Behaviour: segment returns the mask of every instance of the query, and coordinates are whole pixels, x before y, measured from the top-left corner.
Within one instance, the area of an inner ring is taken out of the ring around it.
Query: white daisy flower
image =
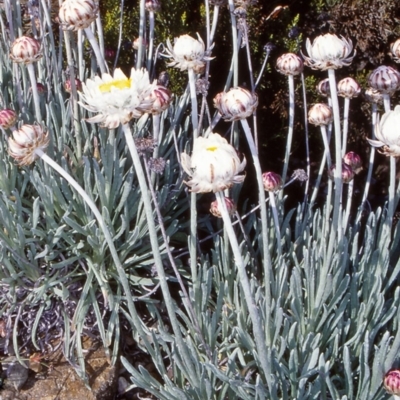
[[[246,163],[245,159],[241,162],[235,149],[223,138],[218,134],[211,133],[208,138],[200,137],[196,139],[195,138],[193,152],[191,157],[184,153],[181,154],[181,163],[184,170],[191,178],[186,184],[189,186],[191,191],[196,193],[215,192],[221,191],[231,187],[236,183],[242,183],[245,177],[244,175],[237,175],[244,170]]]
[[[154,100],[150,95],[155,85],[150,83],[148,73],[145,69],[137,70],[132,67],[129,79],[120,69],[115,69],[113,77],[107,73],[102,74],[102,77],[97,76],[93,79],[88,79],[82,86],[83,93],[79,93],[82,100],[81,105],[88,110],[99,114],[86,120],[92,123],[101,123],[102,125],[111,129],[117,128],[120,124],[124,124],[128,122],[133,118],[140,118],[144,113],[151,112]]]

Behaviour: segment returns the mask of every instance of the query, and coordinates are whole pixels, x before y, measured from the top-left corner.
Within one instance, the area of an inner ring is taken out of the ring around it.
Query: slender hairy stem
[[[388,208],[387,223],[390,228],[391,228],[393,219],[394,213],[395,191],[396,177],[396,158],[392,156],[390,156],[390,174],[389,195]]]
[[[237,239],[226,206],[224,196],[222,192],[217,192],[216,196],[219,208],[221,212],[225,227],[227,231],[238,270],[240,281],[242,287],[250,317],[252,322],[254,336],[257,350],[262,370],[270,387],[271,375],[271,368],[266,349],[265,340],[265,334],[262,327],[262,321],[253,297],[251,291],[251,287],[244,262]]]
[[[115,70],[118,62],[120,51],[122,43],[123,26],[124,6],[124,0],[121,0],[120,7],[120,13],[119,30],[118,41],[117,50],[113,66],[113,70]]]
[[[146,215],[154,261],[160,283],[164,301],[175,337],[182,357],[189,371],[188,380],[193,379],[198,385],[197,378],[193,364],[186,345],[184,343],[178,321],[176,316],[175,309],[168,285],[162,261],[158,240],[157,232],[148,187],[142,165],[128,124],[122,125],[126,140],[132,159],[142,196],[144,210]]]
[[[330,169],[332,165],[330,150],[329,142],[327,134],[326,126],[325,125],[321,125],[323,126],[320,126],[321,134],[323,141],[325,149],[325,152],[327,163],[328,168]]]
[[[40,101],[38,92],[37,85],[36,77],[34,67],[32,63],[28,63],[27,66],[28,71],[31,84],[32,93],[34,102],[35,114],[37,122],[41,123],[42,121],[42,117],[40,107]]]
[[[145,167],[145,171],[146,175],[149,185],[149,189],[152,197],[153,203],[157,216],[158,222],[165,246],[168,257],[172,268],[178,281],[181,290],[183,294],[183,300],[185,301],[186,305],[190,312],[195,329],[210,361],[212,361],[212,354],[210,348],[206,342],[202,333],[200,327],[196,314],[185,286],[177,267],[169,245],[169,241],[164,224],[163,219],[155,191],[151,183],[151,176],[146,157],[144,161]]]
[[[349,117],[350,99],[346,97],[344,101],[344,109],[343,128],[343,133],[342,152],[342,157],[344,157],[346,153],[347,139],[348,135],[349,119]]]
[[[241,121],[252,156],[255,169],[258,187],[259,201],[261,217],[263,252],[263,265],[265,284],[266,310],[266,319],[270,318],[271,296],[271,290],[273,277],[272,270],[272,263],[271,256],[269,252],[269,245],[267,219],[267,212],[265,200],[265,193],[263,185],[261,168],[258,155],[252,135],[251,130],[246,119],[242,119]],[[267,345],[271,344],[271,339],[269,330],[267,330],[266,340],[267,338]],[[269,326],[268,321],[266,326]]]
[[[327,160],[327,154],[328,153],[324,152],[323,158],[322,158],[318,174],[316,182],[314,186],[310,202],[310,207],[311,209],[316,200],[320,186],[320,185]]]
[[[140,69],[142,66],[142,64],[144,56],[144,44],[145,22],[145,0],[140,0],[140,14],[139,35],[139,44],[137,58],[136,69]]]
[[[152,349],[148,337],[143,329],[141,321],[136,311],[135,305],[134,305],[128,280],[126,276],[125,271],[120,261],[113,241],[106,224],[95,204],[80,185],[74,180],[72,176],[48,156],[40,149],[36,149],[35,151],[38,156],[55,170],[73,187],[89,206],[96,218],[100,227],[103,231],[104,237],[108,245],[122,285],[126,295],[126,298],[130,315],[141,338],[145,344],[147,349],[152,353]]]
[[[273,192],[269,191],[270,206],[272,210],[273,217],[275,224],[275,230],[276,234],[275,235],[277,240],[278,254],[280,257],[282,253],[281,237],[280,226],[278,212],[275,199],[275,195]]]
[[[190,209],[190,235],[189,239],[190,259],[190,265],[191,269],[192,281],[193,285],[197,285],[197,197],[196,193],[191,192]],[[191,102],[191,117],[193,132],[193,141],[198,137],[198,108],[196,91],[195,84],[195,74],[193,70],[189,68],[188,72]]]
[[[283,184],[286,180],[290,155],[293,135],[294,117],[295,96],[294,87],[294,75],[288,75],[289,97],[289,120],[288,133],[286,147],[282,177]]]
[[[217,26],[219,13],[219,6],[215,4],[213,14],[213,18],[211,30],[210,35],[210,46],[213,41],[215,34]]]
[[[100,48],[96,39],[92,31],[90,25],[89,27],[84,29],[87,39],[88,39],[95,54],[96,60],[102,74],[107,72],[108,68],[104,59],[104,58],[101,53]]]
[[[328,71],[330,87],[330,91],[332,100],[332,106],[334,117],[335,143],[335,171],[334,175],[335,189],[334,201],[333,220],[333,227],[332,225],[333,232],[337,232],[339,241],[342,237],[341,216],[342,186],[342,168],[341,145],[341,132],[340,113],[337,92],[337,88],[334,69],[329,69]],[[331,235],[329,250],[333,251],[335,235]],[[326,259],[329,260],[330,256]]]
[[[266,54],[260,71],[257,79],[255,83],[255,88],[253,89],[256,89],[261,79],[265,69],[271,50],[268,46],[266,49]]]
[[[306,169],[308,178],[305,185],[305,191],[304,189],[305,198],[306,200],[308,192],[311,173],[310,153],[309,146],[309,137],[308,126],[307,105],[307,101],[306,88],[304,76],[304,73],[301,73],[302,89],[303,94],[304,116],[304,131],[305,135],[306,157],[306,165],[307,165]]]
[[[79,122],[79,111],[77,95],[77,91],[75,83],[75,72],[73,59],[71,50],[70,37],[70,31],[64,31],[65,47],[66,51],[68,68],[70,81],[71,85],[71,95],[70,99],[71,107],[71,115],[73,119],[73,123],[76,142],[75,141],[76,145],[75,149],[76,153],[76,157],[79,161],[82,156],[81,130],[81,125]]]
[[[150,11],[149,14],[149,45],[147,57],[147,69],[150,76],[151,76],[152,66],[153,55],[154,41],[154,31],[155,23],[154,12]]]
[[[386,93],[384,93],[383,95],[382,93],[383,99],[385,112],[389,112],[391,109],[390,95]]]
[[[231,18],[232,37],[233,45],[233,54],[232,58],[233,68],[233,87],[237,87],[238,85],[238,36],[236,20],[234,13],[235,8],[234,1],[232,0],[228,0],[229,9]]]
[[[370,186],[372,177],[372,173],[373,169],[375,153],[375,147],[371,146],[369,162],[367,176],[364,188],[364,191],[361,204],[361,210],[362,210],[367,200]],[[371,115],[372,123],[372,139],[375,139],[375,127],[377,120],[377,104],[373,103],[372,104],[372,117]]]
[[[350,215],[352,201],[354,186],[354,179],[353,179],[349,182],[348,186],[347,197],[346,210],[343,225],[343,231],[345,232],[347,227]]]

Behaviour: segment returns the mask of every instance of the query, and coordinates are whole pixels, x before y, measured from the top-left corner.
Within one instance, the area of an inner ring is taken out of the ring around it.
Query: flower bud
[[[153,104],[152,108],[150,112],[151,113],[155,115],[162,113],[163,111],[167,109],[172,100],[172,92],[168,89],[165,87],[160,85],[156,85],[151,92],[149,97],[152,101],[153,99]]]
[[[287,53],[280,56],[277,60],[276,65],[276,69],[281,73],[285,75],[300,75],[303,71],[303,62],[300,57],[293,53]]]
[[[398,63],[400,62],[400,39],[398,39],[393,43],[391,44],[390,48],[392,57],[395,62]]]
[[[343,183],[348,183],[352,181],[354,177],[355,174],[352,168],[348,165],[344,163],[342,163],[342,179]],[[328,175],[333,181],[334,179],[336,166],[332,165],[330,169],[328,171]]]
[[[72,91],[71,79],[67,79],[64,84],[64,88],[67,93],[71,93]],[[75,86],[77,91],[81,91],[82,89],[82,82],[77,78],[75,78]]]
[[[338,82],[338,95],[347,98],[351,99],[356,97],[360,94],[361,90],[361,88],[359,84],[352,78],[348,77],[343,79]]]
[[[316,86],[316,90],[317,90],[319,94],[325,97],[329,97],[330,95],[330,87],[329,78],[327,78],[323,80],[319,82],[320,83]]]
[[[370,87],[371,88],[366,89],[364,94],[367,101],[374,104],[382,104],[383,102],[383,96],[381,92],[377,90]]]
[[[278,191],[282,188],[283,184],[282,178],[279,174],[272,172],[266,172],[262,174],[262,179],[265,192],[266,191],[270,192],[274,192]]]
[[[159,0],[146,0],[145,3],[145,7],[148,12],[159,12],[161,8],[161,4]]]
[[[39,82],[37,82],[36,87],[37,85],[37,90],[39,94],[43,94],[47,92],[45,85]]]
[[[15,111],[11,109],[4,109],[0,111],[0,125],[3,129],[7,129],[15,125],[15,124],[17,120],[17,115]]]
[[[360,156],[354,152],[351,151],[346,154],[345,155],[343,159],[344,163],[350,166],[357,175],[361,170],[362,168],[362,161]]]
[[[331,107],[324,103],[317,103],[311,107],[308,113],[308,119],[309,123],[317,126],[326,125],[330,124],[332,122],[333,118],[333,113]]]
[[[42,56],[40,46],[40,42],[36,39],[25,36],[16,39],[11,46],[11,50],[10,57],[14,62],[27,64],[38,61]]]
[[[34,162],[39,156],[36,152],[36,150],[40,150],[44,151],[48,146],[50,140],[48,135],[40,125],[24,125],[18,130],[12,132],[13,138],[8,138],[9,148],[8,153],[15,159],[19,165],[28,165]]]
[[[216,95],[214,99],[214,106],[221,114],[223,119],[227,121],[234,121],[246,118],[253,114],[258,104],[258,98],[256,94],[251,92],[246,89],[239,87],[235,88],[231,88],[228,92],[222,92]]]
[[[214,200],[211,204],[210,209],[210,213],[214,216],[220,218],[222,218],[222,213],[219,207],[218,201]],[[231,198],[225,197],[224,197],[227,210],[229,215],[230,215],[234,214],[236,210],[236,206],[234,202]]]
[[[386,373],[386,374],[384,378],[383,385],[387,392],[392,395],[399,396],[400,394],[400,370],[394,369],[393,369]]]
[[[98,3],[93,0],[65,0],[62,4],[59,11],[59,18],[61,22],[62,28],[65,30],[72,30],[76,31],[80,29],[87,29],[90,25],[97,17],[99,9],[98,7]]]
[[[379,91],[384,94],[392,94],[399,88],[400,80],[400,73],[392,67],[388,66],[381,66],[373,70],[368,79],[369,85],[374,89]]]
[[[104,52],[104,55],[106,59],[111,59],[115,57],[116,53],[116,51],[114,49],[110,48],[106,48]]]

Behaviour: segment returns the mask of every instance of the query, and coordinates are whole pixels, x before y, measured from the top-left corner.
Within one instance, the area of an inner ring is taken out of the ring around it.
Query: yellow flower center
[[[99,85],[99,90],[103,93],[105,93],[110,92],[113,87],[121,90],[130,88],[131,84],[131,79],[126,78],[128,79],[123,79],[115,80]]]
[[[216,151],[218,148],[218,146],[210,146],[205,149],[208,151]]]

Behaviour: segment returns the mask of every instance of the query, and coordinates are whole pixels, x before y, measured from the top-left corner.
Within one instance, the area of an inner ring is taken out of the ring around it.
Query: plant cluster
[[[24,21],[19,3],[6,0],[0,15],[0,103],[0,301],[1,335],[5,340],[4,353],[12,353],[23,366],[34,352],[43,357],[60,347],[81,378],[88,383],[82,340],[85,334],[100,340],[112,364],[121,361],[131,377],[130,389],[139,388],[158,399],[363,399],[376,400],[400,395],[400,375],[398,353],[400,349],[399,226],[393,223],[400,198],[400,185],[396,186],[396,158],[400,156],[400,105],[393,106],[393,95],[400,87],[400,74],[395,66],[381,65],[369,73],[365,88],[352,75],[337,79],[336,72],[345,70],[358,59],[352,39],[329,32],[297,43],[272,61],[272,45],[265,45],[262,65],[254,64],[251,30],[247,21],[257,1],[206,1],[201,11],[205,28],[195,37],[184,33],[161,44],[155,35],[158,13],[163,12],[159,0],[140,0],[138,14],[138,33],[129,70],[118,68],[118,55],[124,43],[120,40],[109,62],[98,5],[94,0],[65,0],[58,9],[59,30],[45,1],[28,7],[30,22]],[[262,84],[267,66],[275,79],[287,83],[287,118],[284,122],[286,146],[276,158],[274,171],[265,171],[260,153],[261,133],[258,89]],[[368,162],[363,162],[348,139],[356,111],[353,101],[364,91],[372,131],[364,145],[370,147]],[[373,210],[369,202],[376,150],[385,156],[390,172],[387,199]],[[218,61],[218,22],[222,13],[229,14],[230,32],[221,34],[223,42],[230,38],[232,49],[224,82],[213,81],[209,66]],[[157,377],[140,365],[133,367],[120,349],[121,335],[130,335],[139,349],[151,359]],[[165,70],[175,69],[186,89],[178,95],[168,85],[168,73],[157,74],[161,62]],[[317,83],[318,103],[308,104],[306,79]],[[386,44],[395,64],[400,61],[400,39]],[[309,132],[319,136],[321,151],[310,152]],[[297,189],[297,207],[289,209],[289,187]],[[292,145],[294,135],[302,137],[304,152]],[[285,7],[277,6],[266,19],[276,19]],[[294,156],[303,158],[304,169],[297,168]],[[356,180],[361,195],[354,196]],[[304,114],[296,113],[299,102]],[[366,163],[367,172],[359,174]]]

